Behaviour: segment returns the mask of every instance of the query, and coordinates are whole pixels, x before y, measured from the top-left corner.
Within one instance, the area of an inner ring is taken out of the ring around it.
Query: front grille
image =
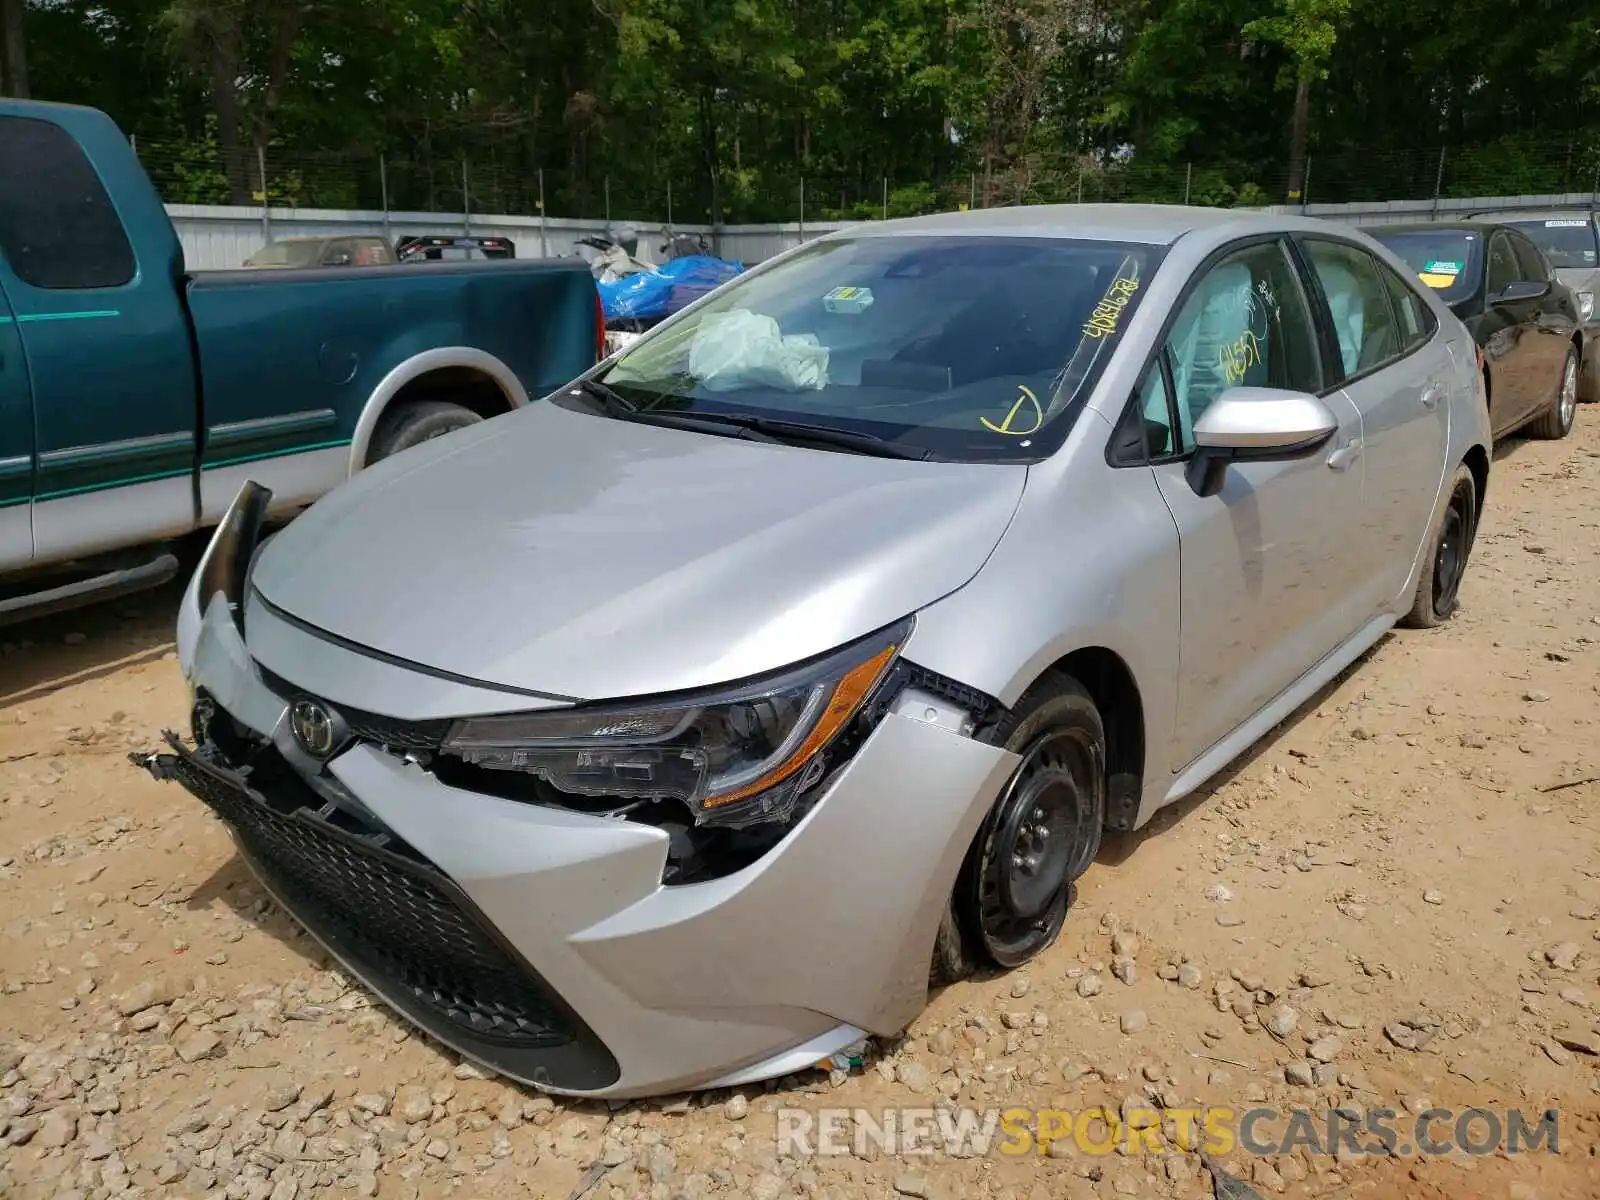
[[[478,1040],[523,1049],[562,1047],[574,1039],[573,1027],[551,999],[469,911],[470,903],[452,883],[403,842],[381,830],[349,832],[329,822],[331,816],[348,825],[356,819],[345,809],[331,810],[266,749],[250,770],[248,783],[220,762],[221,754],[208,744],[196,755],[180,750],[172,769],[178,780],[230,825],[247,853],[300,919],[372,975],[375,986],[389,985],[416,1006]]]
[[[451,719],[405,720],[355,709],[317,697],[264,668],[260,668],[263,681],[275,694],[292,702],[301,699],[316,700],[343,718],[352,735],[361,741],[398,750],[415,751],[436,751],[441,747],[452,723]]]

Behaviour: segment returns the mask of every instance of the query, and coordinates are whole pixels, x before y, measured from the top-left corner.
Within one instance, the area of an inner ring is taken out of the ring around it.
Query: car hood
[[[1559,282],[1576,292],[1595,292],[1600,281],[1600,269],[1584,267],[1576,268],[1558,268],[1555,273]]]
[[[370,650],[473,680],[570,699],[625,697],[719,684],[782,668],[885,626],[962,586],[978,571],[1004,532],[1020,500],[1028,470],[1018,466],[919,462],[761,443],[594,416],[546,401],[416,447],[375,466],[323,498],[265,545],[251,583],[270,605],[300,622]]]

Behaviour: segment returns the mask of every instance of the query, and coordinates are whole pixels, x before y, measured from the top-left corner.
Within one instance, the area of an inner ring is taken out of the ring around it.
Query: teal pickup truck
[[[110,118],[92,109],[0,99],[0,624],[159,584],[178,571],[173,541],[220,518],[247,476],[268,487],[281,514],[292,513],[372,462],[433,436],[523,406],[583,372],[603,353],[604,325],[593,278],[583,261],[510,260],[365,267],[188,273],[174,228],[129,143]]]

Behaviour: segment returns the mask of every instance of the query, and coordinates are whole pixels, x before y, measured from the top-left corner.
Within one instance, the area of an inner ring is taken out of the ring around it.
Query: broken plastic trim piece
[[[224,515],[201,566],[197,589],[200,611],[204,612],[214,596],[221,594],[235,615],[241,614],[247,575],[273,492],[254,481],[246,481]]]

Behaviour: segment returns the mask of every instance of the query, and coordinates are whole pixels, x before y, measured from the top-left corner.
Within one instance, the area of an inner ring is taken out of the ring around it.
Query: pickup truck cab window
[[[0,250],[19,279],[40,289],[85,289],[117,287],[127,284],[135,274],[135,259],[127,234],[93,166],[71,134],[55,124],[26,117],[0,116],[0,161],[28,163],[26,171],[0,172]]]

